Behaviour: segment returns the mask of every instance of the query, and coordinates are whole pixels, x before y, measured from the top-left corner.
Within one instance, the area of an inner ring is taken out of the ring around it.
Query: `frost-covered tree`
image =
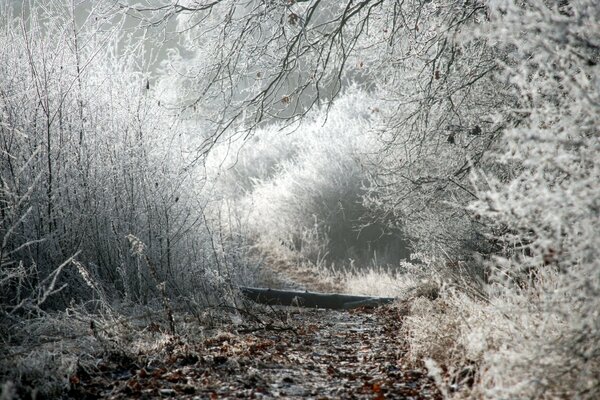
[[[351,82],[357,82],[369,95],[364,99],[373,116],[369,129],[379,135],[380,145],[369,157],[370,182],[364,184],[369,194],[364,199],[373,217],[395,229],[402,227],[412,239],[414,250],[431,253],[455,266],[470,258],[473,250],[486,253],[491,250],[480,234],[478,224],[464,210],[464,206],[476,197],[468,178],[471,169],[485,162],[485,154],[512,119],[493,120],[490,115],[514,101],[504,90],[505,82],[496,81],[492,75],[503,52],[474,32],[489,21],[488,9],[483,3],[446,0],[401,2],[367,0],[358,2],[287,1],[209,2],[195,1],[131,7],[127,10],[156,27],[177,17],[182,51],[173,50],[170,59],[170,81],[180,85],[179,105],[193,111],[210,128],[198,152],[202,153],[219,141],[245,137],[260,125],[282,120],[290,123],[306,116],[312,107],[330,108],[335,97]]]
[[[383,60],[377,84],[378,94],[383,101],[380,107],[381,121],[375,128],[379,134],[380,146],[371,158],[373,173],[367,202],[377,213],[403,225],[412,242],[415,251],[440,259],[460,273],[472,273],[475,278],[482,278],[482,270],[456,268],[468,262],[473,265],[473,253],[488,253],[491,249],[480,233],[482,227],[465,210],[464,206],[477,197],[468,175],[473,168],[492,167],[486,155],[510,120],[494,120],[493,115],[513,102],[502,82],[496,79],[493,73],[504,54],[489,41],[473,34],[488,21],[487,8],[477,2],[432,1],[428,2],[409,2],[402,5],[402,20],[398,22],[398,34],[390,38],[387,48],[382,48],[377,58]]]

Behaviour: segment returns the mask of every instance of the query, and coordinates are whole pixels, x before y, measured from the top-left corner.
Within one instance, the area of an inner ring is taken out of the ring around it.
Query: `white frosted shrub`
[[[305,125],[296,133],[302,135],[302,146],[295,158],[282,163],[280,172],[273,179],[259,181],[250,201],[254,210],[252,217],[255,225],[262,234],[286,242],[311,257],[316,257],[314,243],[323,242],[321,255],[335,261],[365,263],[378,256],[384,263],[388,256],[395,260],[404,253],[404,243],[395,236],[386,236],[389,232],[384,231],[382,226],[370,222],[367,210],[362,203],[368,173],[362,162],[364,156],[374,148],[374,135],[369,131],[374,118],[378,118],[374,110],[374,100],[363,92],[352,91],[337,100],[327,114],[319,113],[311,123]],[[307,253],[305,246],[314,246]]]
[[[2,5],[0,25],[0,92],[8,94],[0,97],[0,248],[0,265],[22,266],[37,283],[50,276],[57,267],[73,256],[89,271],[89,277],[84,278],[72,264],[64,268],[57,280],[56,289],[65,285],[63,296],[50,296],[47,305],[92,297],[85,280],[90,279],[107,288],[111,298],[144,302],[151,298],[158,281],[167,281],[167,292],[174,297],[193,295],[206,290],[204,273],[216,266],[216,253],[210,241],[218,226],[206,229],[203,218],[210,187],[205,185],[199,163],[190,165],[196,155],[189,150],[198,144],[190,142],[189,127],[178,124],[172,113],[160,105],[162,93],[157,90],[156,80],[145,70],[143,50],[131,44],[120,30],[118,15],[114,15],[110,28],[105,30],[105,4],[75,4],[75,14],[89,6],[91,15],[84,25],[74,33],[70,17],[71,7],[63,2],[41,1],[35,4],[21,27],[20,18],[13,19],[9,6]],[[126,237],[134,234],[146,245],[145,253],[157,268],[156,279],[151,276],[147,263],[132,255]],[[17,293],[17,280],[12,278],[0,296],[0,302]],[[10,300],[18,303],[36,291],[29,287]],[[46,100],[52,108],[47,114],[39,107]],[[42,78],[34,72],[48,68]],[[81,47],[72,45],[77,40]]]
[[[559,3],[532,0],[517,6],[510,2],[494,2],[489,9],[490,23],[481,26],[478,34],[508,54],[506,62],[499,63],[497,78],[507,84],[521,105],[498,110],[493,119],[512,123],[490,155],[503,171],[485,170],[474,177],[474,186],[481,188],[471,206],[473,214],[490,228],[488,238],[500,251],[487,263],[492,273],[485,300],[460,299],[455,302],[454,313],[463,321],[453,341],[458,356],[437,357],[428,354],[447,341],[441,334],[450,330],[433,310],[415,308],[416,316],[409,317],[406,327],[411,334],[411,348],[415,354],[442,362],[452,361],[455,371],[473,360],[479,368],[473,387],[463,386],[458,393],[485,398],[570,398],[593,399],[600,397],[600,249],[600,131],[600,3],[588,0]],[[443,295],[445,303],[454,298]],[[431,326],[440,324],[439,332]]]
[[[491,24],[481,28],[479,35],[511,52],[508,62],[500,65],[498,79],[506,81],[521,104],[519,108],[499,110],[496,120],[509,119],[516,123],[505,131],[493,157],[505,166],[503,176],[487,171],[476,176],[474,185],[482,187],[470,209],[491,228],[488,238],[501,249],[488,264],[492,271],[492,282],[487,288],[487,300],[479,302],[462,300],[456,305],[469,329],[462,329],[456,342],[463,342],[463,359],[475,359],[480,369],[471,394],[487,398],[573,398],[594,399],[600,396],[600,260],[599,256],[600,230],[600,90],[600,5],[594,1],[583,0],[559,4],[531,0],[520,6],[507,2],[496,3],[490,8]],[[441,341],[433,335],[415,337],[427,322],[417,324],[418,319],[409,324],[416,346],[427,340]],[[421,317],[433,323],[436,317]]]
[[[490,161],[486,154],[494,145],[502,129],[502,123],[487,117],[510,101],[502,87],[492,76],[499,53],[486,40],[475,36],[472,32],[487,19],[485,8],[478,2],[465,2],[449,0],[424,1],[412,0],[393,6],[401,10],[395,16],[401,16],[393,26],[401,33],[390,39],[390,48],[378,56],[386,73],[382,75],[377,95],[386,99],[380,110],[381,116],[377,126],[378,136],[377,151],[368,158],[373,168],[366,203],[374,213],[385,217],[386,222],[401,227],[415,252],[447,261],[430,264],[448,279],[467,283],[479,291],[485,279],[485,272],[476,259],[478,254],[490,254],[492,247],[482,234],[482,226],[467,212],[466,207],[474,198],[474,189],[469,179],[471,168],[488,168]]]
[[[373,149],[374,138],[369,129],[376,115],[374,101],[369,95],[355,88],[351,88],[327,109],[312,114],[308,120],[299,126],[281,128],[273,126],[260,130],[245,144],[231,143],[220,146],[210,159],[208,168],[224,198],[233,199],[235,204],[230,210],[238,215],[249,235],[262,246],[290,257],[300,255],[316,263],[326,260],[350,264],[367,262],[375,256],[385,262],[388,255],[396,259],[404,252],[404,245],[397,234],[388,236],[381,226],[371,223],[361,201],[368,174],[361,161],[366,153]]]

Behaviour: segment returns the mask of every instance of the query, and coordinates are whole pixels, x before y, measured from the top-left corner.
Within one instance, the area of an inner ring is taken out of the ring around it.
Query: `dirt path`
[[[139,360],[103,361],[105,368],[99,368],[98,373],[78,376],[71,393],[74,397],[103,398],[138,398],[171,397],[197,399],[254,398],[258,399],[283,398],[333,399],[342,398],[373,399],[393,398],[430,399],[440,398],[432,383],[421,370],[409,369],[404,360],[405,348],[398,336],[401,322],[398,311],[392,308],[382,308],[378,310],[343,311],[311,310],[287,310],[285,324],[272,324],[267,329],[249,326],[239,327],[235,333],[223,333],[196,343],[183,338],[173,337],[164,347],[161,353],[143,355]]]

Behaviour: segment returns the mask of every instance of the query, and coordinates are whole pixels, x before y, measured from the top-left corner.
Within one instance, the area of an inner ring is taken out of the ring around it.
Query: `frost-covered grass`
[[[12,327],[11,343],[0,348],[0,399],[7,400],[30,398],[48,398],[77,397],[77,392],[70,392],[89,376],[97,376],[107,385],[114,384],[114,372],[123,371],[126,375],[133,366],[164,362],[171,355],[168,349],[175,337],[180,342],[192,345],[199,343],[223,324],[230,323],[235,314],[205,309],[198,315],[190,314],[186,308],[173,304],[175,333],[170,331],[170,323],[160,302],[154,302],[145,306],[132,303],[124,303],[113,306],[99,304],[93,312],[82,306],[71,306],[60,312],[45,313],[39,317],[22,320]],[[107,369],[114,369],[113,373],[107,373]]]
[[[418,284],[413,277],[406,274],[402,274],[381,268],[371,268],[366,270],[354,271],[347,272],[343,277],[343,283],[348,293],[364,295],[387,297],[402,297],[409,289],[414,288]]]
[[[598,392],[599,346],[594,326],[597,316],[593,314],[581,315],[580,302],[591,304],[595,301],[590,298],[577,301],[570,295],[564,295],[565,283],[556,271],[548,271],[539,276],[531,287],[519,291],[497,287],[486,301],[474,299],[455,289],[442,290],[440,298],[433,300],[421,296],[412,301],[409,314],[404,321],[404,333],[410,345],[409,357],[416,363],[425,362],[436,376],[441,388],[449,397],[516,398],[595,398]],[[554,294],[562,291],[562,304],[557,305]],[[567,313],[565,307],[571,307],[571,312]]]
[[[0,376],[2,376],[2,399],[46,397],[61,397],[69,388],[69,377],[75,374],[79,365],[91,366],[102,350],[102,345],[91,335],[89,315],[82,313],[82,309],[70,308],[63,312],[43,314],[35,318],[24,319],[11,326],[11,335],[3,339],[7,341],[0,352]]]

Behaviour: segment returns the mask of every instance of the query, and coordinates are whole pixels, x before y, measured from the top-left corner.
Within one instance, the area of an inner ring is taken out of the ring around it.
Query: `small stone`
[[[173,389],[167,388],[165,389],[160,389],[159,392],[161,396],[166,397],[171,397],[176,395],[176,391]]]

